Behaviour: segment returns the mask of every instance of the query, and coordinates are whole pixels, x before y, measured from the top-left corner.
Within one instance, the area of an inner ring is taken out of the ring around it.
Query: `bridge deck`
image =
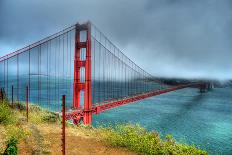
[[[111,100],[107,102],[101,103],[92,107],[92,108],[90,111],[94,114],[98,114],[107,110],[109,110],[123,105],[133,103],[150,97],[159,95],[182,89],[189,87],[194,87],[199,86],[203,83],[192,83],[188,84],[184,84],[161,90],[152,91],[147,93],[145,93],[133,96],[126,97],[119,100]],[[79,122],[83,117],[84,110],[82,109],[72,109],[67,112],[66,117],[67,120],[76,120],[78,124]]]

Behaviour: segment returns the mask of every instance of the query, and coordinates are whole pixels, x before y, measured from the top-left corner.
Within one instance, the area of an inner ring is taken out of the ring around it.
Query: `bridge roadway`
[[[159,95],[175,91],[177,90],[186,88],[191,87],[196,87],[200,88],[205,87],[206,83],[198,82],[193,82],[195,83],[184,84],[161,90],[157,90],[141,94],[133,96],[129,96],[118,100],[112,100],[106,101],[103,103],[95,104],[89,112],[91,112],[94,114],[98,114],[107,110],[108,110],[124,105],[133,103],[150,97]],[[66,120],[73,120],[74,124],[78,124],[82,119],[83,121],[84,111],[83,109],[70,109],[70,110],[66,112]]]

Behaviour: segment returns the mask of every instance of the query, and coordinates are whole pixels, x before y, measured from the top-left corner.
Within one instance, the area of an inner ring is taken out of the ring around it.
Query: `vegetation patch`
[[[25,138],[30,135],[30,133],[25,127],[21,126],[21,122],[19,121],[20,115],[19,111],[15,110],[10,108],[9,103],[7,100],[3,100],[5,101],[0,101],[0,116],[1,138],[4,140],[1,140],[0,145],[4,145],[4,147],[0,148],[0,153],[2,153],[5,155],[12,155],[17,154],[17,145],[20,140]]]
[[[58,115],[55,113],[47,111],[48,112],[45,112],[42,118],[43,122],[55,123],[59,121],[60,120]]]
[[[18,103],[14,103],[14,108],[20,110],[21,111],[26,110],[26,106],[25,103],[17,102]]]
[[[133,125],[127,124],[129,125],[118,125],[114,127],[102,128],[97,129],[97,134],[104,138],[107,142],[116,147],[124,147],[128,148],[128,149],[142,154],[155,155],[159,154],[184,155],[208,155],[208,153],[194,146],[190,146],[186,144],[180,144],[175,141],[171,135],[167,135],[165,139],[161,139],[158,133],[154,132],[149,132],[145,130],[145,129],[138,125]]]
[[[8,143],[5,151],[4,151],[3,155],[17,155],[17,148],[18,140],[14,138],[11,138]]]
[[[67,123],[67,127],[73,130],[77,130],[80,132],[73,132],[76,133],[84,133],[85,136],[90,136],[111,145],[115,147],[123,147],[140,154],[155,155],[159,154],[162,155],[170,154],[171,155],[207,155],[207,152],[196,147],[185,144],[180,144],[175,141],[171,135],[167,135],[165,139],[160,138],[159,134],[155,132],[149,132],[140,126],[138,125],[133,125],[129,124],[125,125],[119,125],[108,127],[102,127],[94,128],[91,126],[86,126],[82,125],[78,126],[78,127]],[[34,129],[32,130],[33,124],[43,124],[48,123],[51,125],[55,123],[59,124],[61,120],[57,114],[43,109],[33,104],[29,104],[29,125],[25,120],[26,113],[25,109],[25,104],[19,103],[15,104],[14,109],[11,109],[7,101],[3,101],[5,102],[0,102],[0,126],[1,133],[0,137],[5,140],[5,145],[4,149],[0,149],[0,154],[4,153],[5,155],[12,154],[12,155],[17,154],[17,144],[23,139],[30,136],[32,131],[38,132]],[[39,141],[43,141],[43,138],[38,135],[36,138],[35,140]],[[32,135],[37,135],[35,133]],[[18,119],[21,117],[22,119]],[[37,143],[40,144],[40,142]]]
[[[53,112],[51,112],[42,108],[35,104],[30,103],[29,106],[28,113],[29,121],[32,123],[38,124],[45,123],[58,123],[60,120],[59,115]],[[15,108],[19,110],[20,110],[21,114],[22,112],[25,117],[26,115],[26,105],[27,104],[23,103],[17,102],[19,103],[15,103]]]
[[[17,118],[13,115],[13,112],[9,106],[8,101],[6,100],[2,101],[0,101],[0,124],[6,125],[15,123],[17,122]]]
[[[53,112],[51,112],[47,110],[41,108],[35,105],[30,105],[29,112],[29,118],[30,122],[37,124],[46,123],[59,123],[61,119],[60,119],[59,115]]]

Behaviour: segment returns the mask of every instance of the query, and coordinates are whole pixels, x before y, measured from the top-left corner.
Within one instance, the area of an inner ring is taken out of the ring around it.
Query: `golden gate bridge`
[[[0,77],[1,97],[4,92],[10,101],[23,103],[28,102],[31,104],[36,104],[51,111],[58,112],[61,110],[62,95],[66,95],[66,120],[72,120],[76,125],[81,121],[87,125],[92,124],[92,114],[99,114],[104,111],[151,97],[190,87],[205,89],[210,88],[210,83],[206,82],[187,82],[174,85],[170,85],[164,82],[162,78],[153,76],[141,68],[137,65],[118,49],[94,24],[89,22],[82,24],[78,23],[44,39],[0,58]]]

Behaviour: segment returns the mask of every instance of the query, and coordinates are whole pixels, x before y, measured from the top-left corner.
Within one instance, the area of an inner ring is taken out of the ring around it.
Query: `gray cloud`
[[[155,75],[173,77],[186,77],[190,78],[197,77],[202,77],[222,79],[232,78],[232,64],[230,60],[232,57],[232,33],[231,29],[232,25],[232,2],[229,0],[187,0],[127,0],[129,1],[121,0],[114,1],[108,0],[92,0],[82,1],[78,0],[60,1],[53,0],[45,1],[36,1],[20,0],[16,1],[0,1],[0,56],[7,53],[2,51],[12,51],[38,40],[78,21],[85,21],[89,19],[96,25],[127,55],[139,65],[149,72]]]

